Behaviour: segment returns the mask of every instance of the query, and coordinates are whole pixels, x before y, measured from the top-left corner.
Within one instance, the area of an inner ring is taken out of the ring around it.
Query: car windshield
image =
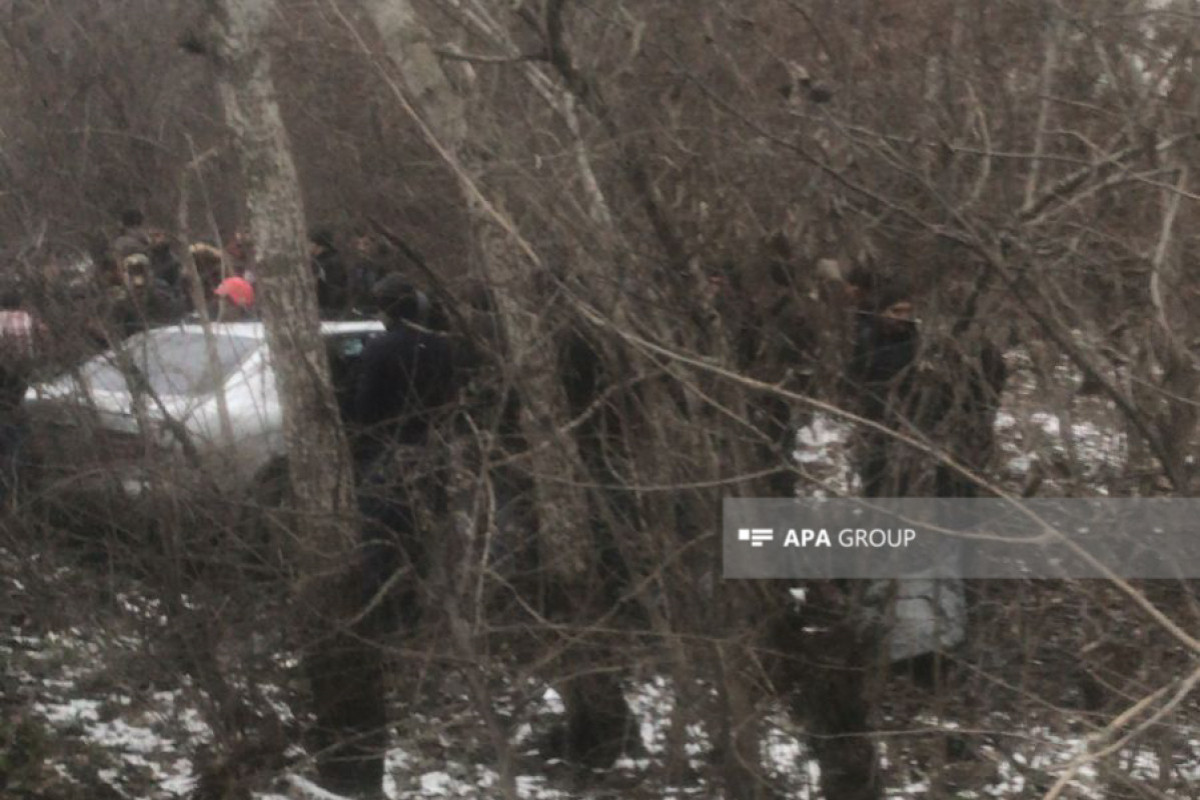
[[[216,358],[215,369],[209,358],[204,333],[175,329],[161,329],[131,337],[123,343],[122,349],[128,354],[136,368],[142,372],[154,393],[166,396],[201,396],[215,391],[260,343],[257,339],[214,331]],[[83,370],[84,379],[91,390],[125,392],[129,390],[115,353],[107,353],[92,360]]]

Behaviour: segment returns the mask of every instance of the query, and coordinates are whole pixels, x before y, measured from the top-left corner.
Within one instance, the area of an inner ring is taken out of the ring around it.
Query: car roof
[[[326,335],[383,332],[386,326],[376,320],[333,321],[323,320],[321,324],[321,334]],[[265,328],[263,322],[237,322],[235,323],[213,323],[211,327],[214,331],[230,335],[261,340],[266,339]],[[170,329],[190,333],[203,334],[204,328],[200,323],[189,322],[155,329],[155,330]]]

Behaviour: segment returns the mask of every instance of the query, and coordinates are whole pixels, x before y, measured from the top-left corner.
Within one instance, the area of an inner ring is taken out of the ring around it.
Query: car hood
[[[137,427],[133,397],[129,392],[92,389],[89,393],[73,376],[65,376],[56,380],[32,386],[27,391],[24,398],[26,406],[54,415],[52,409],[59,409],[64,413],[93,411],[100,416],[104,427],[119,430],[135,431]],[[169,418],[178,422],[184,421],[200,405],[204,402],[204,398],[183,396],[159,395],[156,399],[146,397],[146,415],[153,420],[163,420]]]

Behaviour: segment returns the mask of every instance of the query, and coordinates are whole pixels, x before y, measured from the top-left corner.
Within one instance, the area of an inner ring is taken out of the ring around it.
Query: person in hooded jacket
[[[373,292],[388,331],[368,342],[359,361],[357,386],[349,414],[354,458],[359,481],[359,505],[365,524],[367,588],[373,594],[408,562],[422,575],[427,567],[421,522],[422,514],[443,514],[447,500],[438,473],[442,461],[437,443],[430,440],[435,419],[447,409],[455,397],[453,354],[447,336],[425,327],[430,305],[426,295],[395,274],[379,282]],[[376,628],[395,627],[395,602],[377,614]],[[411,621],[416,605],[411,583],[397,600],[405,606]]]
[[[178,322],[184,314],[184,307],[165,284],[153,277],[150,259],[142,254],[135,254],[126,258],[120,266],[121,283],[113,294],[112,319],[119,334],[125,337],[160,326]]]
[[[375,458],[390,445],[419,446],[426,444],[431,420],[435,412],[449,402],[453,395],[453,359],[448,337],[427,327],[431,304],[426,296],[398,275],[391,275],[376,284],[373,295],[381,311],[388,332],[368,342],[362,354],[353,417],[365,436],[360,454],[367,460]]]
[[[318,307],[325,318],[337,318],[345,315],[348,309],[350,296],[348,274],[340,253],[335,244],[332,232],[324,228],[317,228],[310,232],[310,253],[312,261],[312,268],[318,284]]]
[[[965,335],[969,320],[960,320],[952,342],[923,342],[911,294],[901,283],[857,274],[847,285],[856,302],[854,347],[847,375],[860,403],[859,412],[868,420],[947,452],[959,464],[976,471],[985,467],[994,446],[993,425],[1008,374],[1000,351],[987,339],[974,342]],[[859,468],[863,494],[869,497],[933,496],[947,498],[977,497],[978,485],[955,468],[877,429],[866,430]]]
[[[400,280],[378,284],[375,294],[384,313],[388,332],[369,341],[359,357],[359,379],[348,402],[341,398],[355,456],[358,502],[362,521],[361,614],[351,625],[350,641],[343,648],[324,651],[305,663],[315,696],[340,698],[337,704],[318,705],[316,742],[336,755],[321,769],[324,779],[337,781],[343,765],[375,760],[387,746],[388,717],[386,706],[375,701],[383,679],[382,666],[371,657],[364,660],[356,642],[375,640],[392,633],[404,623],[415,623],[418,614],[419,580],[427,574],[423,533],[433,534],[428,515],[446,515],[442,479],[430,462],[439,462],[429,435],[435,413],[453,398],[451,353],[445,339],[420,324],[429,304],[422,293]]]
[[[151,231],[149,249],[147,253],[153,278],[167,288],[173,295],[180,296],[180,286],[182,271],[182,263],[173,250],[171,238],[164,230]]]
[[[353,254],[351,260],[348,282],[349,286],[349,305],[354,312],[362,314],[373,314],[378,312],[378,306],[373,294],[374,286],[391,272],[390,263],[394,257],[385,241],[366,232],[353,239]]]
[[[919,344],[919,334],[908,292],[899,282],[879,279],[873,273],[853,273],[846,287],[854,303],[853,349],[846,374],[859,402],[858,412],[868,420],[900,432],[911,432],[916,362]],[[902,497],[908,495],[912,481],[910,452],[891,435],[872,427],[863,431],[858,468],[865,497]]]
[[[145,227],[144,215],[138,209],[128,209],[121,213],[121,229],[119,233],[113,240],[109,249],[109,255],[115,264],[119,265],[131,256],[139,254],[148,256],[152,245],[150,233]]]
[[[20,289],[9,287],[0,292],[0,504],[7,503],[16,486],[28,429],[22,407],[22,402],[38,357],[44,357],[43,347],[46,337],[46,328],[26,307]]]

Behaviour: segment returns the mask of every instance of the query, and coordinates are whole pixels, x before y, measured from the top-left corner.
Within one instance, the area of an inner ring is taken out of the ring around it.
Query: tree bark
[[[308,265],[305,216],[289,139],[278,105],[266,35],[275,9],[273,0],[210,0],[214,56],[223,111],[240,154],[246,187],[250,229],[256,245],[257,298],[279,388],[291,486],[292,544],[299,575],[295,586],[305,668],[311,680],[318,727],[319,765],[323,781],[333,791],[358,797],[382,797],[383,751],[387,739],[380,652],[366,644],[343,624],[357,609],[358,597],[351,587],[353,557],[357,550],[353,478],[349,450],[339,420],[317,309],[315,279]]]
[[[558,359],[559,334],[545,276],[546,267],[495,199],[484,196],[480,182],[484,171],[466,145],[470,124],[467,105],[444,73],[413,6],[406,0],[364,0],[364,5],[403,86],[391,84],[401,102],[418,112],[428,140],[450,167],[464,197],[470,232],[482,276],[492,295],[502,337],[503,358],[520,401],[519,426],[525,444],[538,532],[537,541],[546,615],[553,619],[581,624],[604,613],[608,599],[599,569],[601,542],[581,484],[587,475],[576,438],[559,427],[572,417]],[[567,646],[561,658],[564,673],[573,676],[560,688],[568,709],[568,756],[577,762],[605,765],[615,759],[630,719],[618,676],[595,670],[578,646]]]
[[[515,228],[504,212],[482,196],[476,179],[482,170],[475,168],[465,146],[469,125],[466,104],[445,75],[419,18],[409,0],[364,0],[364,6],[403,85],[403,93],[416,104],[433,144],[449,162],[466,200],[472,237],[484,276],[493,294],[504,339],[506,362],[520,370],[516,383],[522,404],[520,425],[528,446],[544,555],[551,561],[553,571],[575,580],[586,571],[588,538],[580,522],[588,518],[582,494],[565,479],[576,473],[579,460],[571,438],[557,431],[557,422],[568,419],[566,398],[558,376],[552,333],[544,324],[547,315],[541,303],[544,293],[534,280],[543,267],[534,250],[518,238]]]

